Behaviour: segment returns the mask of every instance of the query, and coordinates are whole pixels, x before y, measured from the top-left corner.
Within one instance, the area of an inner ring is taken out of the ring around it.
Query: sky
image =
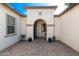
[[[63,3],[9,3],[8,5],[13,9],[14,9],[19,13],[22,15],[26,15],[27,13],[27,11],[23,8],[26,6],[30,7],[31,6],[57,6],[59,7],[55,10],[54,15],[58,15],[65,10],[68,6],[64,6],[66,5]]]

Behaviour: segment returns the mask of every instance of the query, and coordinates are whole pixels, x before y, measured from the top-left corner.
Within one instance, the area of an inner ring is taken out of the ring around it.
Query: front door
[[[34,27],[34,37],[41,37],[39,38],[43,37],[46,37],[46,23],[44,21],[40,20],[38,21],[37,21]]]

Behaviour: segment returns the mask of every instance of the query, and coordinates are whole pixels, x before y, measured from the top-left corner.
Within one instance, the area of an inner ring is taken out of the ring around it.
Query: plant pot
[[[52,43],[50,42],[52,42],[52,38],[48,38],[48,42]]]
[[[28,42],[32,42],[32,38],[28,38]]]

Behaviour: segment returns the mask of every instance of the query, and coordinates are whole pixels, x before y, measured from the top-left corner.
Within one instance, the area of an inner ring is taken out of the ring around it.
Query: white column
[[[54,32],[53,28],[54,30],[54,27],[52,26],[47,26],[47,40],[48,42],[48,38],[53,38]]]
[[[32,38],[32,40],[34,40],[34,36],[33,33],[34,35],[33,30],[33,26],[27,26],[27,41],[28,39],[28,38]]]

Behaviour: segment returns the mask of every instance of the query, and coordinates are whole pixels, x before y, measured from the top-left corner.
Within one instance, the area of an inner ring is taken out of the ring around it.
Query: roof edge
[[[53,15],[56,17],[60,17],[61,16],[73,8],[77,5],[79,4],[79,3],[70,3],[70,6],[66,9],[59,15]]]
[[[3,5],[7,7],[11,10],[17,14],[22,17],[26,17],[28,15],[22,15],[15,10],[10,7],[5,3],[2,3]]]
[[[56,9],[58,7],[56,6],[36,6],[26,7],[25,5],[24,9],[34,9],[39,8],[37,9],[42,8],[52,8]]]

